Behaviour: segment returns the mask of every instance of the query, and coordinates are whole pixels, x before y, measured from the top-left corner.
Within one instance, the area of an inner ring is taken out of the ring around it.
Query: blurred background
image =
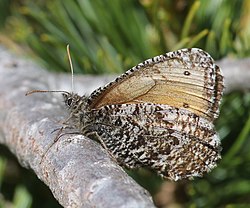
[[[70,44],[75,73],[90,74],[102,74],[121,73],[144,60],[160,54],[186,47],[198,47],[209,52],[214,59],[218,60],[224,57],[232,57],[236,59],[242,59],[250,56],[250,0],[219,0],[215,1],[205,0],[125,0],[74,0],[68,1],[52,0],[0,0],[0,44],[18,53],[30,57],[49,70],[70,72],[66,55],[66,44]],[[157,207],[250,207],[250,93],[247,91],[229,92],[224,96],[220,116],[216,121],[216,127],[221,138],[223,147],[222,158],[217,168],[203,178],[197,178],[192,181],[171,182],[162,180],[152,172],[146,170],[132,171],[128,173],[152,194]],[[55,200],[47,187],[30,171],[22,168],[6,147],[0,145],[0,208],[61,207]]]

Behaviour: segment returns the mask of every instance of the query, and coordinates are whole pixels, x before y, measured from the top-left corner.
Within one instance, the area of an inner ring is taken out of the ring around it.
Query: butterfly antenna
[[[56,93],[54,92],[58,93],[56,92],[61,93],[69,94],[69,92],[65,91],[61,90],[63,91],[59,90],[33,90],[28,92],[24,95],[27,96],[34,93],[49,93],[47,92],[52,93]]]
[[[26,96],[36,93],[53,93],[55,92],[58,93],[56,92],[61,93],[70,94],[69,92],[61,90],[33,90],[31,91],[30,91],[25,94]],[[73,75],[74,75],[73,71],[73,67],[71,58],[70,53],[69,45],[67,45],[67,53],[70,65],[71,72],[72,76],[71,89],[73,93],[74,90]]]
[[[69,44],[67,46],[67,53],[69,61],[71,73],[71,92],[74,92],[74,74],[72,60],[70,55],[70,51]]]

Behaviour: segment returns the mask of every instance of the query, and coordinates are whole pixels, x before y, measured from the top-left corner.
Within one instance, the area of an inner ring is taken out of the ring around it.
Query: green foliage
[[[110,1],[106,0],[38,1],[27,0],[19,1],[12,1],[11,7],[8,7],[10,1],[4,0],[9,3],[0,8],[0,14],[11,9],[11,14],[5,22],[6,16],[0,16],[1,24],[5,26],[0,37],[8,38],[22,46],[22,51],[25,49],[50,70],[63,71],[69,71],[66,55],[66,45],[70,44],[75,71],[79,73],[119,73],[150,57],[170,51],[186,47],[199,47],[207,51],[216,59],[229,55],[240,58],[250,56],[250,0],[225,0],[215,1],[203,0],[197,1],[143,0],[137,1],[129,0],[125,1],[117,0]],[[249,197],[250,193],[250,156],[249,152],[250,146],[250,92],[234,92],[224,97],[221,114],[216,124],[219,133],[222,140],[223,152],[222,160],[218,167],[205,177],[187,183],[185,192],[190,200],[181,203],[193,207],[245,207],[250,205]],[[153,179],[148,183],[151,177],[148,172],[142,171],[141,175],[132,174],[142,184],[154,193],[159,183],[159,178]],[[0,166],[0,185],[1,183],[1,164]],[[2,202],[0,197],[0,207]]]
[[[14,206],[12,207],[17,208],[30,208],[31,206],[32,199],[30,194],[27,191],[25,187],[19,186],[18,186],[15,191],[13,202],[14,202]]]
[[[220,58],[230,53],[234,53],[239,57],[249,56],[250,52],[250,29],[249,20],[250,2],[246,0],[231,0],[211,1],[201,0],[201,5],[197,13],[196,20],[198,23],[198,30],[205,28],[209,28],[212,37],[208,37],[205,41],[206,46],[205,50],[214,52],[212,54],[214,58]]]
[[[0,158],[0,192],[1,190],[1,184],[3,180],[4,173],[6,164],[6,160],[2,158]]]
[[[28,45],[41,60],[46,60],[49,64],[48,69],[59,70],[68,70],[67,62],[65,59],[65,52],[66,44],[70,44],[74,60],[75,71],[85,73],[105,73],[103,72],[115,73],[122,72],[123,67],[127,67],[138,62],[144,58],[152,56],[156,50],[148,44],[150,38],[146,35],[144,25],[150,25],[142,8],[136,6],[135,2],[130,0],[125,2],[117,0],[112,1],[88,1],[77,0],[75,1],[47,1],[46,3],[39,4],[32,1],[26,1],[22,7],[18,8],[19,14],[15,16],[10,20],[11,30],[14,28],[26,28],[25,33],[18,40]],[[14,31],[14,37],[17,36]]]
[[[13,203],[5,199],[4,197],[5,196],[1,194],[2,193],[1,186],[3,182],[4,178],[4,172],[5,174],[7,160],[3,157],[0,157],[0,205],[1,208],[9,207],[14,208],[29,208],[31,207],[32,199],[30,193],[29,194],[25,187],[19,186],[18,185],[14,191]]]
[[[8,16],[9,14],[10,16],[10,0],[1,0],[0,3],[0,9],[1,7],[0,12],[0,30],[3,26],[4,28],[4,25],[5,21]]]
[[[13,14],[7,21],[6,32],[11,38],[32,50],[35,57],[50,70],[68,71],[69,67],[66,58],[66,45],[70,44],[73,58],[75,71],[81,73],[119,73],[146,59],[159,54],[185,47],[200,47],[208,51],[213,57],[218,58],[237,51],[242,56],[249,54],[250,40],[249,42],[250,27],[246,20],[250,6],[248,1],[231,1],[227,0],[221,1],[186,1],[187,6],[180,7],[173,1],[158,0],[154,1],[119,1],[97,0],[93,1],[87,0],[59,1],[38,1],[26,0],[21,4],[13,4]],[[241,11],[233,9],[242,7]]]
[[[249,194],[250,196],[250,156],[249,152],[250,142],[250,93],[232,93],[226,96],[225,96],[221,111],[221,115],[217,121],[217,125],[216,125],[222,140],[223,152],[222,159],[218,167],[211,172],[207,177],[200,179],[194,181],[188,185],[191,198],[190,202],[195,207],[221,207],[230,206],[234,207],[239,206],[246,207],[250,205]]]

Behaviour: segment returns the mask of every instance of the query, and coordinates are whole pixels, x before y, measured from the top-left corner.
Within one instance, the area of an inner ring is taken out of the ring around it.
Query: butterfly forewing
[[[169,53],[152,58],[136,66],[104,87],[99,89],[92,93],[88,101],[91,108],[96,109],[106,105],[131,103],[145,103],[164,104],[180,108],[185,108],[194,113],[207,119],[212,121],[217,117],[219,104],[222,95],[223,81],[219,67],[215,65],[210,55],[200,49],[183,49],[178,51]]]

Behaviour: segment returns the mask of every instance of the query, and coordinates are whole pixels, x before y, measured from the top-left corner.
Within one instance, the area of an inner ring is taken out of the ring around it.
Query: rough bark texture
[[[60,94],[36,94],[26,97],[25,93],[30,90],[35,89],[70,90],[70,75],[56,74],[46,72],[27,60],[21,59],[0,48],[0,131],[0,142],[8,147],[16,156],[22,165],[33,170],[42,181],[48,185],[55,197],[63,207],[69,207],[141,207],[154,207],[152,200],[147,191],[146,191],[138,185],[113,161],[102,147],[94,141],[80,135],[65,135],[55,142],[58,132],[53,130],[60,128],[68,115],[61,98]],[[216,63],[221,67],[225,77],[226,92],[237,90],[250,90],[250,59],[240,60],[232,60],[226,59]],[[76,91],[80,94],[88,94],[96,88],[108,82],[112,77],[77,76],[75,79]]]

